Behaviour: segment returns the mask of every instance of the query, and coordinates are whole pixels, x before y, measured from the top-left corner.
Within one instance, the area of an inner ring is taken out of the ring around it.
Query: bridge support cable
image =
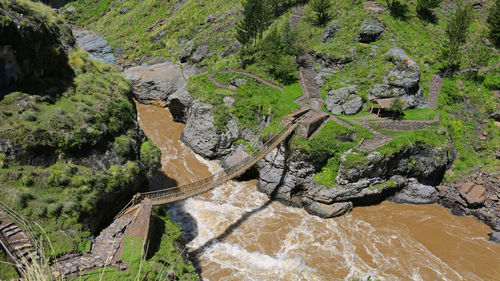
[[[128,209],[139,203],[143,199],[150,199],[154,205],[160,205],[169,203],[184,199],[205,193],[222,184],[240,175],[259,161],[265,157],[268,153],[274,149],[290,135],[297,127],[301,118],[291,120],[287,120],[280,130],[246,158],[234,165],[210,176],[184,185],[166,188],[165,189],[142,193],[138,193],[116,217],[116,218],[126,213]]]

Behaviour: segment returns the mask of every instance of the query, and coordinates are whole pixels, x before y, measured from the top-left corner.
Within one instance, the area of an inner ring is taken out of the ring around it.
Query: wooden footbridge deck
[[[293,133],[303,118],[292,114],[289,118],[284,120],[284,124],[277,134],[272,137],[259,148],[249,156],[238,163],[222,171],[197,181],[187,184],[144,193],[137,193],[134,197],[124,209],[117,216],[117,218],[125,214],[144,199],[150,199],[153,205],[162,205],[196,196],[205,193],[242,174],[248,169],[262,159]]]

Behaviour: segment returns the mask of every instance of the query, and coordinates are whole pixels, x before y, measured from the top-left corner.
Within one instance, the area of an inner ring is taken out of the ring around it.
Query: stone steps
[[[428,108],[432,109],[436,109],[438,101],[438,99],[442,86],[444,79],[438,74],[434,74],[431,81],[430,88],[428,96]]]

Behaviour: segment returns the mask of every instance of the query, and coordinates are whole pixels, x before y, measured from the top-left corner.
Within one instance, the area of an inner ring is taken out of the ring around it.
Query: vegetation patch
[[[232,107],[228,107],[224,102],[224,95],[216,93],[217,85],[207,77],[207,74],[201,74],[188,78],[188,89],[191,94],[202,102],[207,103],[213,106],[212,112],[214,116],[214,124],[219,130],[224,131],[229,120],[232,116],[235,116],[240,126],[256,131],[261,117],[266,116],[271,116],[271,124],[261,134],[266,135],[271,134],[277,130],[281,121],[282,117],[290,113],[300,107],[292,102],[303,94],[298,83],[287,86],[283,92],[277,89],[267,85],[249,76],[237,73],[215,73],[215,78],[223,84],[230,84],[231,79],[241,79],[246,82],[238,86],[231,96],[235,100]]]

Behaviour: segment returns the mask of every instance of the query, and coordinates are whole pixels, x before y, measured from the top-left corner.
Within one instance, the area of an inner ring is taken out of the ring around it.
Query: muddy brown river
[[[323,219],[310,215],[302,209],[285,206],[276,202],[270,202],[265,195],[257,191],[255,180],[246,182],[229,182],[204,195],[182,201],[171,205],[170,212],[175,220],[181,222],[188,242],[186,251],[201,270],[203,280],[349,280],[355,278],[389,280],[500,280],[500,245],[487,241],[488,227],[471,217],[457,217],[438,205],[411,205],[386,202],[375,206],[358,207],[348,214],[334,219]],[[162,173],[155,177],[154,188],[160,188],[165,185],[183,184],[206,176],[221,169],[216,161],[207,161],[196,155],[178,139],[185,125],[173,122],[169,110],[157,107],[137,104],[139,122],[144,131],[162,150]]]

